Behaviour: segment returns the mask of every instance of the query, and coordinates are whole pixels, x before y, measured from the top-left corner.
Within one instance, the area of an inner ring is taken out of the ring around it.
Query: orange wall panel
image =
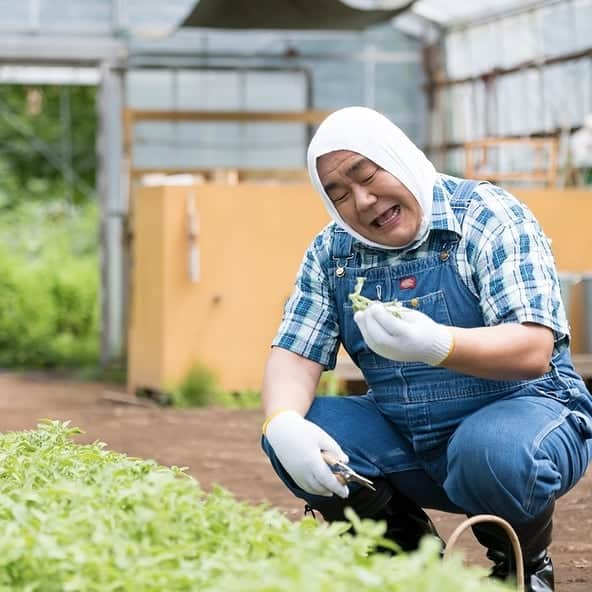
[[[153,238],[166,262],[161,277],[150,279],[164,291],[161,310],[154,309],[153,314],[161,319],[163,356],[161,360],[141,355],[141,331],[130,331],[130,368],[128,386],[132,391],[139,386],[164,388],[178,382],[196,361],[213,370],[223,388],[232,390],[259,389],[265,360],[281,317],[284,303],[291,291],[295,276],[306,248],[315,235],[330,220],[320,201],[308,185],[205,185],[161,188],[163,228]],[[194,194],[199,218],[200,232],[201,280],[193,285],[189,279],[186,199],[189,192]],[[149,266],[140,252],[135,257],[132,278],[132,317],[137,318],[136,309],[146,307],[140,294],[136,293],[135,284],[145,284]],[[149,231],[140,227],[144,220],[138,213],[153,204],[149,198],[145,201],[145,188],[137,190],[134,202],[138,235]],[[161,364],[162,370],[158,383],[151,382],[155,373],[146,369],[153,364]]]
[[[164,331],[163,321],[165,305],[162,278],[165,271],[165,262],[161,238],[165,228],[163,192],[160,188],[143,188],[141,202],[134,212],[132,227],[133,236],[132,255],[132,264],[133,288],[130,293],[130,305],[128,335],[128,374],[134,376],[141,372],[144,382],[149,385],[161,384],[163,378],[164,362]]]
[[[559,270],[569,272],[583,272],[592,271],[592,232],[589,222],[592,218],[592,192],[583,190],[517,190],[513,193],[531,209],[552,241],[552,249]]]
[[[515,195],[531,209],[541,224],[546,234],[552,241],[551,245],[557,267],[560,272],[578,274],[592,272],[592,231],[589,224],[592,219],[592,191],[576,189],[556,190],[550,189],[514,190]],[[569,315],[572,337],[572,350],[577,353],[585,353],[585,312],[582,283],[578,283],[572,288],[569,309]]]

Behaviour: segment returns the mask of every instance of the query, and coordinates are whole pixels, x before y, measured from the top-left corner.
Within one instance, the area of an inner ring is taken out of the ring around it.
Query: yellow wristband
[[[280,408],[275,411],[265,419],[265,420],[262,427],[262,433],[265,435],[266,430],[270,422],[276,417],[282,413],[286,411],[292,411],[292,409],[284,408]]]
[[[456,344],[455,338],[453,333],[450,331],[452,339],[451,338],[451,343],[448,351],[444,357],[438,364],[438,366],[441,366],[445,361],[449,359],[455,348]]]

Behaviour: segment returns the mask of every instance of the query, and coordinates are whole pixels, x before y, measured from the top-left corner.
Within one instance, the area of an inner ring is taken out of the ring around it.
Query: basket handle
[[[517,588],[519,592],[525,592],[525,585],[523,557],[519,541],[516,533],[512,527],[506,520],[494,515],[484,514],[477,515],[465,520],[459,525],[455,529],[449,539],[443,553],[445,559],[450,556],[460,537],[466,529],[475,524],[485,522],[492,522],[497,524],[503,528],[511,541],[516,567]]]

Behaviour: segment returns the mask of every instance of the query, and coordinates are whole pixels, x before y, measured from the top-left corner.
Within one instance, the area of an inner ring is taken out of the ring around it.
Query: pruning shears
[[[358,483],[363,486],[373,491],[376,491],[372,481],[360,475],[356,472],[344,462],[337,459],[328,451],[321,451],[322,458],[328,465],[330,470],[343,485],[352,482]]]

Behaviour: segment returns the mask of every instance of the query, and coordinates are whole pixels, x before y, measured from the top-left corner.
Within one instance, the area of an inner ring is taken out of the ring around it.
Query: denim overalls
[[[360,270],[355,240],[346,231],[336,230],[332,257],[327,272],[336,302],[344,347],[363,373],[370,388],[365,396],[317,397],[306,416],[333,436],[349,457],[352,468],[368,478],[386,476],[398,490],[424,507],[474,514],[491,512],[515,523],[525,522],[546,508],[550,501],[566,493],[583,475],[592,456],[592,397],[574,370],[567,347],[554,355],[550,370],[539,379],[519,381],[487,380],[416,362],[397,363],[373,353],[364,342],[355,322],[349,297],[359,276],[367,278],[361,294],[375,300],[390,301],[395,299],[430,316],[436,322],[458,327],[479,327],[484,325],[479,303],[461,279],[454,262],[459,236],[448,231],[432,232],[427,257],[418,259],[411,253],[402,256],[398,264]],[[451,199],[452,209],[461,225],[475,186],[473,181],[461,181]],[[279,476],[295,494],[314,506],[315,496],[300,490],[281,466],[264,437],[263,446]]]

